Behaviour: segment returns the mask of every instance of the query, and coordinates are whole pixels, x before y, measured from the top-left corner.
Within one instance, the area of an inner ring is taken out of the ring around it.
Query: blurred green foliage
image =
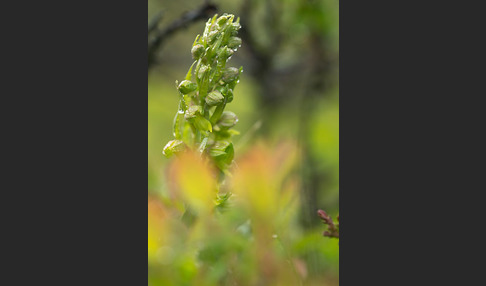
[[[204,166],[195,164],[190,179],[183,179],[187,174],[177,170],[184,169],[184,162],[166,159],[161,153],[165,143],[173,139],[172,129],[174,114],[178,108],[179,98],[175,81],[184,79],[188,68],[192,64],[191,49],[195,36],[204,30],[204,20],[194,23],[176,33],[159,49],[157,65],[148,72],[148,156],[149,236],[148,247],[149,269],[149,285],[338,285],[339,261],[338,240],[322,237],[324,228],[316,214],[317,208],[321,208],[334,217],[339,211],[339,169],[338,0],[282,0],[210,1],[218,7],[220,14],[227,12],[240,17],[248,38],[243,37],[242,47],[232,58],[233,65],[243,66],[240,82],[235,89],[231,109],[239,118],[237,129],[242,133],[234,138],[236,168],[231,182],[240,180],[239,186],[227,186],[237,193],[222,210],[203,217],[185,214],[187,205],[191,205],[191,192],[197,193],[195,205],[205,198],[200,192],[205,178],[193,174],[212,174]],[[204,1],[164,1],[148,0],[148,19],[160,12],[164,12],[159,27],[163,28],[186,12],[202,5]],[[184,186],[184,180],[193,182]]]

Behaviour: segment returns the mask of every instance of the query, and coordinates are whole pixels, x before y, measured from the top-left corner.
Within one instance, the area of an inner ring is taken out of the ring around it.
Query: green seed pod
[[[191,105],[193,106],[189,106],[187,110],[185,112],[184,118],[187,120],[195,117],[202,112],[202,110],[201,106],[195,105]]]
[[[237,37],[231,37],[228,42],[228,47],[233,49],[236,48],[240,47],[242,43],[242,42],[241,38]]]
[[[222,80],[226,83],[228,83],[236,80],[239,76],[239,71],[237,68],[233,67],[228,67],[230,68],[226,68],[223,74]]]
[[[168,158],[175,154],[179,153],[185,150],[186,147],[183,141],[179,140],[171,140],[173,141],[169,141],[165,146],[163,150],[163,154]]]
[[[213,106],[223,102],[224,98],[220,91],[216,90],[214,90],[206,96],[205,100],[206,102],[209,106]]]
[[[233,112],[229,111],[224,111],[221,116],[218,122],[218,125],[226,128],[230,128],[234,126],[238,122],[238,118],[237,117]]]
[[[197,60],[202,57],[202,56],[205,52],[205,49],[203,45],[199,44],[196,44],[191,50],[191,52],[193,59]]]

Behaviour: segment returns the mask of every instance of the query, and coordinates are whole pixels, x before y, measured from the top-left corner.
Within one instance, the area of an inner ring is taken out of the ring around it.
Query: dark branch
[[[163,12],[159,12],[153,17],[148,25],[148,34],[152,33],[152,32],[156,31],[157,27],[157,26],[162,19],[163,16]]]
[[[151,31],[156,35],[153,38],[149,39],[148,46],[148,70],[152,67],[155,62],[157,52],[164,42],[172,35],[176,32],[186,27],[190,24],[196,22],[200,20],[206,20],[211,17],[218,11],[216,6],[205,1],[203,5],[197,9],[184,13],[181,17],[173,22],[168,26],[161,30],[156,30],[155,28],[161,18],[161,14],[157,15],[158,19],[154,19],[149,27],[149,35]]]

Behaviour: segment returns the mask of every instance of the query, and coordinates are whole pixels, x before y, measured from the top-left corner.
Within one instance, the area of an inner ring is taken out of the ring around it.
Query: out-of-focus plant
[[[273,148],[263,144],[257,144],[238,160],[238,168],[234,170],[228,187],[234,194],[228,201],[228,206],[221,212],[211,212],[214,208],[214,187],[218,183],[214,173],[218,171],[205,157],[191,150],[181,153],[171,162],[167,173],[171,195],[170,200],[164,202],[154,198],[149,199],[149,285],[300,285],[308,274],[306,263],[296,251],[299,238],[295,230],[299,229],[297,216],[299,203],[297,191],[298,177],[294,172],[298,154],[295,143],[284,142]],[[181,205],[186,205],[197,213],[191,220],[187,215],[187,209]]]
[[[317,210],[318,215],[323,222],[324,224],[328,225],[328,230],[323,232],[323,236],[330,237],[339,238],[339,216],[338,214],[337,217],[338,225],[334,224],[334,223],[332,219],[326,212],[322,210]]]

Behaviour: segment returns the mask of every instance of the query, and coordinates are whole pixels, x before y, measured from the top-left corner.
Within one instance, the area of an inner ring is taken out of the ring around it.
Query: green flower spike
[[[174,132],[175,140],[170,141],[164,148],[164,155],[168,157],[183,151],[187,148],[198,151],[211,159],[213,163],[221,172],[222,176],[228,174],[234,155],[234,149],[231,140],[231,136],[239,134],[236,130],[231,129],[239,120],[233,112],[225,111],[226,105],[232,101],[234,89],[239,80],[242,68],[230,67],[225,66],[241,44],[241,38],[237,37],[238,31],[241,27],[239,23],[239,19],[235,19],[234,15],[226,14],[219,17],[216,15],[207,21],[202,37],[197,36],[191,48],[191,55],[195,61],[190,68],[185,78],[177,87],[180,98],[179,109],[174,119]]]

